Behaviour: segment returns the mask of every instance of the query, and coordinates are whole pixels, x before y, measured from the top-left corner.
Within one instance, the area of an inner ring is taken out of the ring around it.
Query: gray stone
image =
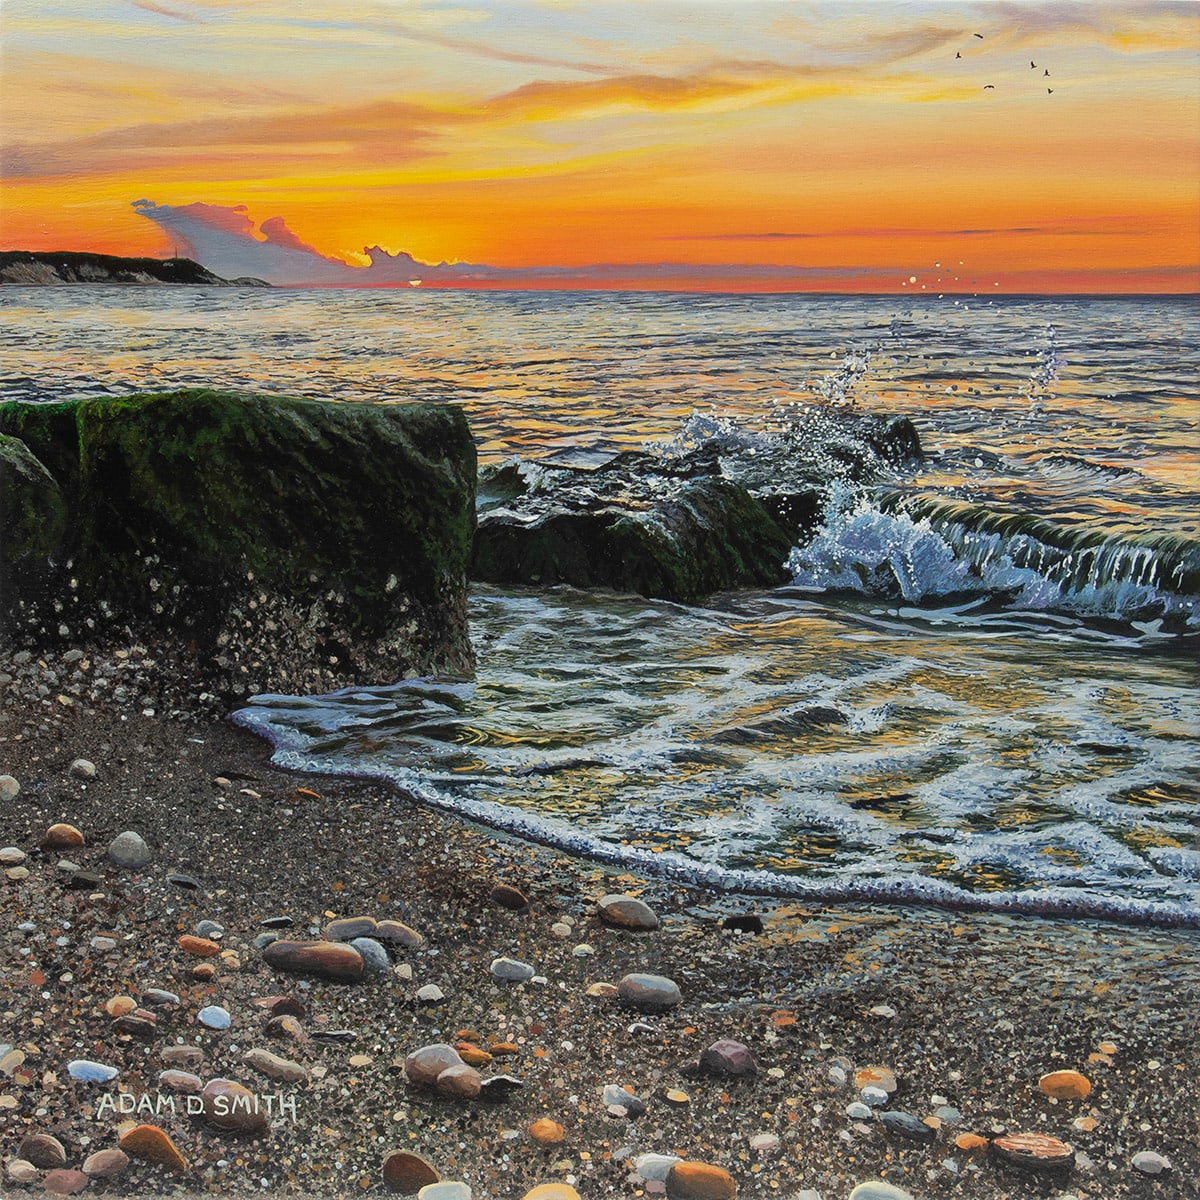
[[[223,926],[216,922],[209,919],[205,919],[200,921],[197,925],[195,931],[197,935],[211,940],[218,941],[223,938],[225,931]]]
[[[902,1111],[885,1111],[879,1114],[879,1121],[888,1132],[912,1141],[930,1142],[936,1139],[936,1131],[913,1114]]]
[[[662,1153],[645,1153],[634,1160],[634,1168],[644,1181],[665,1182],[672,1166],[681,1160],[678,1156]]]
[[[365,969],[368,973],[382,974],[390,971],[391,963],[386,950],[380,942],[371,937],[355,937],[347,943],[362,956]]]
[[[632,973],[623,977],[618,983],[618,995],[622,1002],[629,1006],[642,1011],[663,1011],[674,1007],[683,1001],[679,986],[668,978],[652,974]]]
[[[873,1120],[875,1115],[873,1110],[867,1105],[859,1100],[848,1105],[845,1111],[847,1116],[853,1120],[860,1121]]]
[[[606,894],[597,903],[597,909],[602,920],[608,925],[632,930],[649,931],[659,928],[659,920],[649,906],[639,899],[627,895],[617,894]]]
[[[417,1200],[472,1200],[472,1191],[468,1185],[460,1181],[441,1181],[423,1186],[417,1194]]]
[[[604,1104],[611,1114],[633,1118],[640,1116],[645,1111],[646,1105],[645,1101],[636,1095],[629,1092],[622,1086],[615,1084],[607,1084],[603,1089],[602,1096]]]
[[[157,988],[150,988],[142,992],[141,997],[142,1002],[152,1007],[177,1006],[181,1005],[181,997],[173,992]]]
[[[96,778],[97,770],[93,762],[82,758],[77,758],[70,764],[69,773],[72,777],[84,780],[90,780]]]
[[[25,852],[19,848],[14,846],[0,848],[0,865],[5,866],[14,866],[19,865],[25,862],[27,856]]]
[[[493,960],[490,967],[491,974],[500,981],[510,983],[523,983],[533,978],[536,973],[535,968],[526,963],[504,957],[500,957]]]
[[[255,1070],[271,1078],[297,1083],[307,1082],[309,1078],[308,1069],[300,1064],[282,1057],[262,1048],[253,1048],[244,1055],[244,1061]]]
[[[338,942],[349,942],[358,937],[374,937],[377,929],[377,920],[373,917],[365,915],[336,919],[327,924],[322,935],[328,940]]]
[[[1131,1161],[1133,1168],[1146,1175],[1156,1176],[1171,1169],[1170,1161],[1165,1157],[1154,1151],[1142,1151],[1135,1155]]]
[[[457,1050],[445,1043],[435,1043],[419,1048],[406,1058],[404,1066],[406,1076],[411,1082],[419,1084],[433,1084],[442,1072],[453,1066],[463,1065],[463,1061]]]
[[[394,948],[416,949],[422,946],[425,940],[422,935],[405,924],[394,920],[384,920],[378,922],[373,935],[381,942]]]
[[[116,836],[108,847],[108,857],[115,864],[124,868],[131,869],[143,866],[152,861],[153,853],[140,835],[133,831],[124,831]]]
[[[0,800],[11,800],[16,798],[20,791],[20,786],[17,780],[13,776],[5,774],[0,776]]]

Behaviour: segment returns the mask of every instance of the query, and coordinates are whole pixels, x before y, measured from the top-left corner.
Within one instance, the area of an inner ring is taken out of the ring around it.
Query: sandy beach
[[[91,1178],[89,1192],[113,1195],[385,1195],[384,1160],[399,1149],[420,1155],[444,1180],[464,1180],[475,1197],[516,1197],[555,1181],[587,1197],[663,1194],[662,1168],[642,1155],[672,1155],[725,1170],[742,1197],[845,1198],[862,1181],[883,1179],[917,1197],[1194,1196],[1200,1172],[1195,999],[1200,978],[1197,932],[912,909],[783,905],[617,873],[435,814],[376,785],[276,770],[265,745],[195,699],[203,687],[163,672],[148,651],[6,661],[0,767],[21,789],[2,809],[0,841],[9,848],[1,920],[4,1018],[0,1115],[8,1190],[41,1192],[47,1172],[23,1187],[10,1168],[28,1134],[49,1134],[64,1147],[67,1172],[118,1141],[122,1120],[159,1125],[188,1164],[178,1171],[135,1158],[115,1179]],[[318,938],[331,920],[362,915],[404,923],[424,940],[392,949],[385,971],[345,984],[271,969],[255,944],[271,918],[292,918],[280,938]],[[237,1080],[272,1108],[268,1129],[242,1134],[214,1128],[160,1081],[168,1045],[197,1046],[188,1074]],[[483,1095],[464,1099],[406,1079],[404,1059],[425,1045],[459,1044],[485,1083]],[[1017,1132],[1050,1135],[1075,1152],[1067,1170],[1033,1171],[1008,1164],[988,1142]],[[672,979],[682,1000],[658,1011],[641,1011],[609,993],[631,972]],[[596,900],[614,892],[640,898],[660,922],[649,932],[611,926],[599,917]],[[152,1030],[121,1033],[112,1001],[126,995],[144,1012],[154,988],[175,995],[151,1013]],[[108,861],[108,846],[124,830],[140,834],[153,859],[131,870]],[[299,1084],[265,1077],[244,1060],[257,1047],[304,1068]],[[1080,1098],[1047,1096],[1038,1081],[1059,1070],[1082,1074],[1091,1090]],[[199,959],[178,943],[207,921],[219,925],[218,955]],[[66,1067],[85,1059],[118,1069],[111,1083],[76,1082]],[[703,1051],[721,1041],[742,1046],[720,1062],[727,1073],[697,1070]],[[44,848],[47,829],[60,822],[78,829],[83,845]],[[283,994],[300,1002],[290,1024],[253,1001]],[[510,984],[495,977],[496,958],[529,965],[534,978]],[[206,1028],[199,1013],[215,1006],[229,1013],[229,1029]],[[507,909],[497,885],[520,891],[528,905]],[[860,1099],[868,1067],[885,1093]],[[94,681],[124,678],[123,703]],[[614,1105],[611,1084],[638,1100]],[[521,1083],[487,1087],[500,1074]]]

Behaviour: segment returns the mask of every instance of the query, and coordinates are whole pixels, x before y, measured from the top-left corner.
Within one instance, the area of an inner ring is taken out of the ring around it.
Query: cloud
[[[465,286],[612,285],[633,281],[654,286],[751,283],[785,285],[834,276],[853,280],[877,273],[877,268],[817,269],[773,265],[660,263],[599,263],[582,266],[538,266],[515,268],[467,263],[424,263],[405,252],[393,253],[376,246],[363,249],[369,265],[358,266],[323,255],[297,237],[281,216],[270,217],[256,227],[244,205],[226,206],[201,203],[171,206],[140,198],[132,204],[137,213],[163,227],[177,251],[225,278],[255,277],[280,286],[341,286],[362,287],[404,285],[419,279],[422,283]]]

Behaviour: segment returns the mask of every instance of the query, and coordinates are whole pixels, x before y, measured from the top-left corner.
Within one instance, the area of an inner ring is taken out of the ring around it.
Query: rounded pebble
[[[390,1191],[405,1195],[416,1195],[423,1187],[440,1182],[440,1174],[430,1162],[421,1156],[406,1150],[393,1150],[385,1154],[382,1167],[384,1182]]]
[[[1079,1100],[1086,1098],[1092,1090],[1092,1084],[1085,1076],[1073,1070],[1061,1070],[1042,1075],[1039,1081],[1038,1087],[1044,1094],[1053,1098]]]
[[[492,976],[503,982],[514,983],[523,983],[529,981],[536,973],[535,968],[528,964],[510,958],[500,957],[493,960],[490,966]]]
[[[675,1007],[683,1000],[678,984],[667,977],[649,974],[631,973],[623,977],[618,983],[618,993],[622,1002],[629,1006],[642,1011],[661,1011]]]
[[[16,798],[20,791],[20,787],[19,783],[12,775],[0,775],[0,800],[11,800]]]
[[[119,1076],[119,1068],[89,1060],[72,1060],[67,1065],[68,1075],[73,1079],[80,1082],[95,1083],[107,1083]]]
[[[128,869],[136,868],[147,864],[152,861],[153,855],[145,840],[135,831],[124,831],[116,836],[109,845],[107,853],[109,859],[118,866]]]
[[[117,1148],[107,1148],[93,1153],[84,1162],[82,1166],[83,1173],[92,1178],[108,1179],[117,1177],[127,1169],[130,1163],[129,1155]]]
[[[1156,1176],[1171,1169],[1170,1161],[1165,1157],[1154,1151],[1141,1151],[1131,1159],[1131,1164],[1134,1169],[1146,1175]]]
[[[882,1180],[872,1180],[860,1183],[850,1192],[849,1200],[913,1200],[911,1194],[903,1189]]]
[[[97,773],[97,769],[94,763],[89,760],[82,758],[77,758],[70,764],[69,773],[72,777],[87,780],[94,779]]]
[[[201,1009],[197,1015],[197,1019],[200,1023],[208,1028],[216,1030],[224,1030],[229,1028],[232,1023],[231,1015],[223,1006],[211,1005]]]
[[[735,1200],[737,1192],[736,1183],[728,1172],[717,1166],[700,1162],[682,1161],[675,1164],[668,1173],[666,1184],[666,1194],[669,1200]]]
[[[391,968],[391,962],[386,949],[382,943],[374,938],[362,936],[351,939],[348,944],[360,954],[363,960],[365,970],[369,973],[380,974],[389,972]]]
[[[659,928],[659,920],[649,906],[639,899],[624,894],[608,894],[601,897],[597,904],[597,910],[602,920],[610,926],[639,931],[650,931]]]

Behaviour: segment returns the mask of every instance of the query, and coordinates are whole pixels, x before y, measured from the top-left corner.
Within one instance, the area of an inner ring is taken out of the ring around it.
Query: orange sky
[[[435,3],[374,0],[95,0],[5,0],[0,35],[0,247],[168,255],[176,248],[219,253],[174,211],[198,204],[206,222],[239,207],[248,264],[265,238],[361,266],[365,246],[440,262],[526,270],[519,286],[670,286],[899,291],[1200,291],[1200,4],[995,3],[873,4],[620,0]],[[170,228],[130,207],[144,197],[175,222]],[[592,264],[630,264],[594,278]],[[540,282],[528,268],[556,269]]]

